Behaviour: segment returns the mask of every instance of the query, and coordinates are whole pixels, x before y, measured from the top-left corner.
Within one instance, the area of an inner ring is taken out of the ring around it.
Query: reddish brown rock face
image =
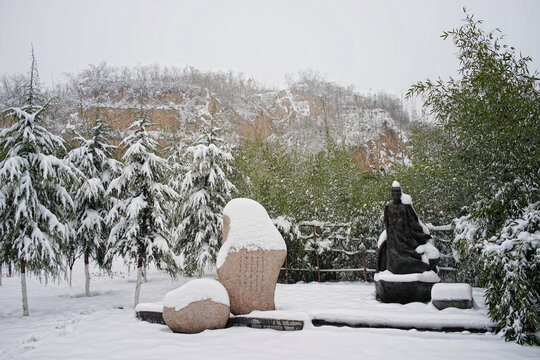
[[[286,255],[286,250],[264,250],[250,251],[243,249],[237,252],[229,252],[224,264],[217,270],[218,274],[219,280],[227,290],[230,298],[230,310],[234,315],[247,314],[255,310],[275,310],[275,305],[274,300],[276,283],[281,267],[284,262]]]
[[[173,308],[168,307],[164,307],[163,312],[163,318],[168,327],[174,332],[183,333],[198,333],[210,329],[218,329],[225,328],[230,314],[229,306],[215,302],[209,299],[205,299],[191,303],[186,307],[178,311]]]

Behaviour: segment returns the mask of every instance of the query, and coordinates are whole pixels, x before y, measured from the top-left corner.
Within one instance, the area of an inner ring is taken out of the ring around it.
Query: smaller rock
[[[225,328],[230,314],[230,307],[228,294],[225,288],[218,281],[210,279],[199,279],[188,282],[181,287],[166,294],[163,307],[163,319],[168,327],[174,332],[185,333],[198,333],[208,329],[216,329]]]
[[[473,303],[472,294],[472,289],[469,284],[461,283],[440,283],[434,285],[431,292],[432,303],[437,309],[441,310],[450,307],[454,307],[464,309],[472,308]]]

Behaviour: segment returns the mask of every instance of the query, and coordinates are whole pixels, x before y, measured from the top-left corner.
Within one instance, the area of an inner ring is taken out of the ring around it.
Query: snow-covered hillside
[[[324,148],[329,141],[355,149],[360,164],[366,168],[380,167],[404,158],[409,117],[400,100],[387,94],[364,95],[356,93],[353,89],[328,82],[319,77],[304,76],[290,82],[289,88],[282,90],[267,89],[250,79],[246,80],[242,75],[231,73],[202,73],[195,69],[187,69],[152,67],[117,68],[101,64],[69,76],[70,80],[49,91],[49,95],[59,97],[50,126],[59,132],[68,128],[79,128],[85,125],[86,120],[94,120],[98,107],[101,116],[119,131],[118,138],[124,137],[127,128],[133,119],[133,114],[143,103],[156,126],[150,131],[155,138],[164,140],[175,135],[197,131],[198,123],[212,119],[229,132],[229,141],[238,142],[245,138],[273,141],[279,141],[300,152],[315,153]],[[9,107],[16,99],[6,86],[0,93],[0,107]]]

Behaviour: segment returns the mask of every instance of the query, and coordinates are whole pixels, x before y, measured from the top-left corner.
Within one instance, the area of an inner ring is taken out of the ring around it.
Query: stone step
[[[315,327],[328,326],[332,326],[341,327],[345,326],[355,328],[372,328],[389,329],[410,330],[425,331],[448,332],[460,332],[467,331],[473,333],[485,333],[495,330],[492,328],[468,326],[442,327],[435,328],[428,326],[407,326],[391,324],[391,325],[379,323],[365,323],[361,322],[355,323],[347,323],[324,320],[325,319],[313,319],[312,322]]]
[[[406,330],[410,330],[415,329],[419,331],[459,332],[466,331],[474,333],[486,333],[494,329],[483,325],[476,326],[472,325],[432,327],[428,325],[424,326],[407,326],[377,322],[346,322],[335,321],[319,318],[312,319],[312,324],[317,327],[324,326],[335,326],[339,327],[346,326],[356,328],[388,328]],[[304,321],[298,320],[263,318],[239,316],[230,318],[227,324],[227,328],[232,327],[247,327],[263,329],[272,329],[280,331],[293,331],[302,330],[304,326]],[[161,324],[165,325],[161,312],[153,311],[136,311],[136,317],[144,321]]]
[[[250,317],[231,317],[228,321],[226,327],[247,327],[265,329],[271,329],[283,331],[288,331],[303,330],[304,322],[300,320],[274,319]],[[141,320],[153,323],[161,324],[165,325],[165,321],[163,319],[162,312],[152,311],[136,311],[136,317]]]

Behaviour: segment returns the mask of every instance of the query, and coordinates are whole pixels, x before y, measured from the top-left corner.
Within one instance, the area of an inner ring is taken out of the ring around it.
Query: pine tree
[[[177,247],[183,260],[183,270],[188,275],[201,274],[215,264],[217,254],[220,244],[223,208],[236,190],[235,186],[227,179],[227,174],[230,174],[233,158],[230,152],[225,148],[223,140],[217,136],[219,130],[211,124],[208,132],[200,136],[194,144],[187,148],[185,155],[185,163],[191,165],[181,184],[181,196],[183,203],[180,213],[181,221],[176,230],[177,242]]]
[[[170,175],[168,181],[168,185],[175,191],[180,194],[183,179],[190,166],[184,163],[184,156],[187,146],[186,147],[187,138],[178,138],[175,136],[172,140],[170,145],[166,151],[169,155],[167,160],[170,167]],[[170,217],[169,226],[171,229],[175,229],[181,221],[180,215],[182,204],[179,200],[172,203],[172,209]],[[176,231],[172,231],[173,237],[174,237]],[[172,243],[175,243],[174,238]]]
[[[89,258],[93,258],[99,265],[104,266],[105,245],[108,238],[108,226],[105,220],[110,207],[106,190],[112,178],[117,174],[121,164],[112,158],[115,146],[109,145],[108,141],[112,128],[98,116],[95,121],[91,138],[87,139],[80,135],[72,140],[79,145],[68,153],[68,158],[86,177],[77,188],[75,196],[76,214],[74,223],[76,232],[72,246],[70,266],[74,263],[75,254],[83,254],[85,267],[85,296],[90,296]]]
[[[20,269],[23,307],[23,316],[29,316],[25,274],[27,270],[35,272],[43,271],[56,276],[61,265],[60,254],[68,229],[63,215],[70,212],[73,207],[73,201],[67,189],[68,183],[76,181],[76,170],[65,163],[57,156],[66,150],[62,139],[50,133],[43,125],[50,104],[39,91],[39,80],[35,57],[32,49],[32,62],[29,79],[22,90],[24,100],[21,106],[8,109],[2,113],[13,120],[13,125],[0,132],[0,147],[5,153],[5,157],[0,164],[0,217],[8,221],[3,221],[3,234],[0,244],[3,260],[13,261]]]
[[[152,125],[146,111],[142,110],[135,114],[135,119],[129,129],[133,131],[120,144],[126,152],[122,158],[124,165],[118,177],[112,180],[108,188],[107,193],[115,197],[115,202],[107,218],[112,227],[109,238],[110,249],[107,256],[109,260],[115,254],[121,255],[128,264],[136,264],[138,272],[135,295],[135,306],[139,301],[140,289],[142,278],[143,267],[151,262],[155,263],[158,269],[163,269],[174,275],[178,269],[173,254],[170,248],[170,241],[167,220],[169,213],[171,200],[177,199],[178,195],[171,187],[166,184],[169,168],[166,160],[160,157],[157,152],[157,144],[149,135],[146,128]]]

